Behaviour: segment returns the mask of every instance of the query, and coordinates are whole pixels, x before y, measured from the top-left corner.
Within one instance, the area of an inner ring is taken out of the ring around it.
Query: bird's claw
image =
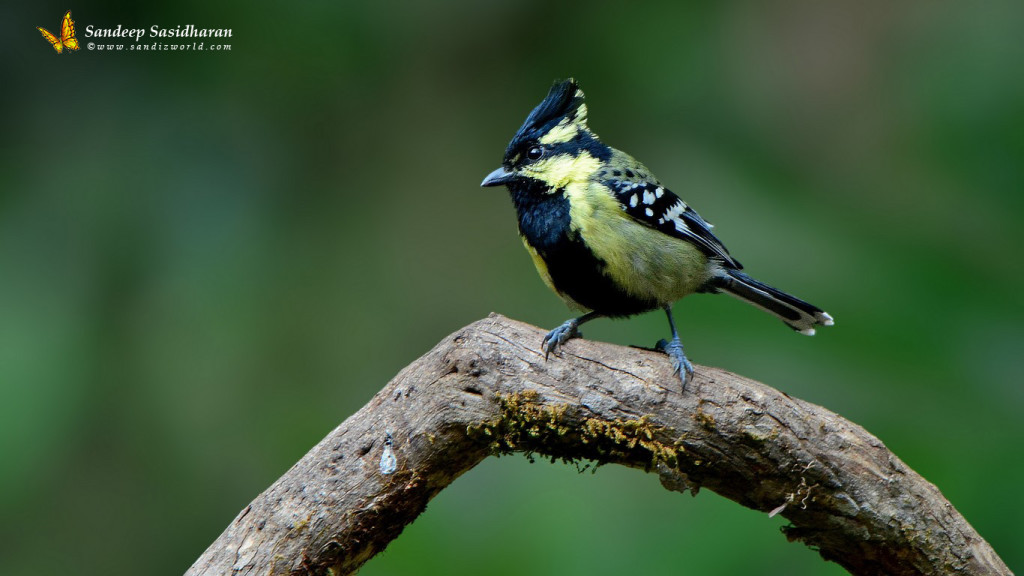
[[[578,338],[583,336],[578,329],[578,323],[576,319],[572,319],[567,321],[547,334],[542,343],[542,348],[545,354],[546,361],[550,353],[554,352],[557,354],[559,347],[572,338]]]
[[[687,358],[684,352],[680,341],[677,337],[670,341],[662,339],[658,342],[655,347],[660,352],[664,353],[670,357],[673,363],[674,373],[680,377],[684,389],[689,379],[694,373],[693,367]]]

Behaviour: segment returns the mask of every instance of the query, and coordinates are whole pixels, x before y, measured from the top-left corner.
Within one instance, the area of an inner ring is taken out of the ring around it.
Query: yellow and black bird
[[[683,350],[671,311],[674,302],[692,293],[727,293],[775,315],[794,330],[812,336],[816,325],[832,326],[833,318],[819,308],[760,282],[741,272],[742,266],[712,233],[710,224],[672,192],[663,186],[644,165],[625,153],[604,144],[588,126],[584,95],[573,79],[554,84],[546,97],[529,115],[507,147],[501,167],[486,176],[480,186],[507,186],[517,213],[521,238],[544,282],[572,307],[587,312],[549,332],[541,345],[547,355],[570,339],[580,336],[579,325],[599,317],[625,317],[660,308],[666,312],[672,334],[671,341],[661,340],[656,347],[670,356],[684,386],[693,369]]]

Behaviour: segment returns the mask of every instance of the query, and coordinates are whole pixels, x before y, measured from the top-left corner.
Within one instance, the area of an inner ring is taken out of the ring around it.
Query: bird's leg
[[[672,360],[675,374],[679,375],[684,389],[688,380],[693,374],[693,369],[692,365],[686,357],[674,321],[671,310],[671,304],[664,307],[670,326],[672,334],[672,341],[660,340],[656,345],[656,349],[668,355]]]
[[[558,327],[548,333],[545,337],[542,343],[542,349],[545,351],[545,360],[551,352],[557,352],[559,347],[570,339],[575,338],[582,337],[582,335],[578,330],[579,326],[586,322],[601,316],[601,314],[592,311],[579,317],[568,320]]]

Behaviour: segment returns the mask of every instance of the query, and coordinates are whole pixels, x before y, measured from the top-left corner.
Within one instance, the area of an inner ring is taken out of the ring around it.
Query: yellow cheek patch
[[[528,169],[530,176],[546,183],[553,189],[565,188],[571,184],[587,182],[593,174],[600,169],[601,165],[599,160],[584,151],[578,156],[573,156],[566,154],[557,155],[532,164]]]

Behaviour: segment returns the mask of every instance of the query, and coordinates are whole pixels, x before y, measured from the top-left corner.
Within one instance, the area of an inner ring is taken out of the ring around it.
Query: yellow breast
[[[571,198],[571,219],[572,225],[595,255],[606,264],[605,273],[628,293],[638,298],[652,300],[666,305],[694,292],[709,279],[710,274],[707,257],[690,243],[668,235],[636,221],[624,212],[608,190],[596,182],[579,182],[567,187],[566,192]]]

